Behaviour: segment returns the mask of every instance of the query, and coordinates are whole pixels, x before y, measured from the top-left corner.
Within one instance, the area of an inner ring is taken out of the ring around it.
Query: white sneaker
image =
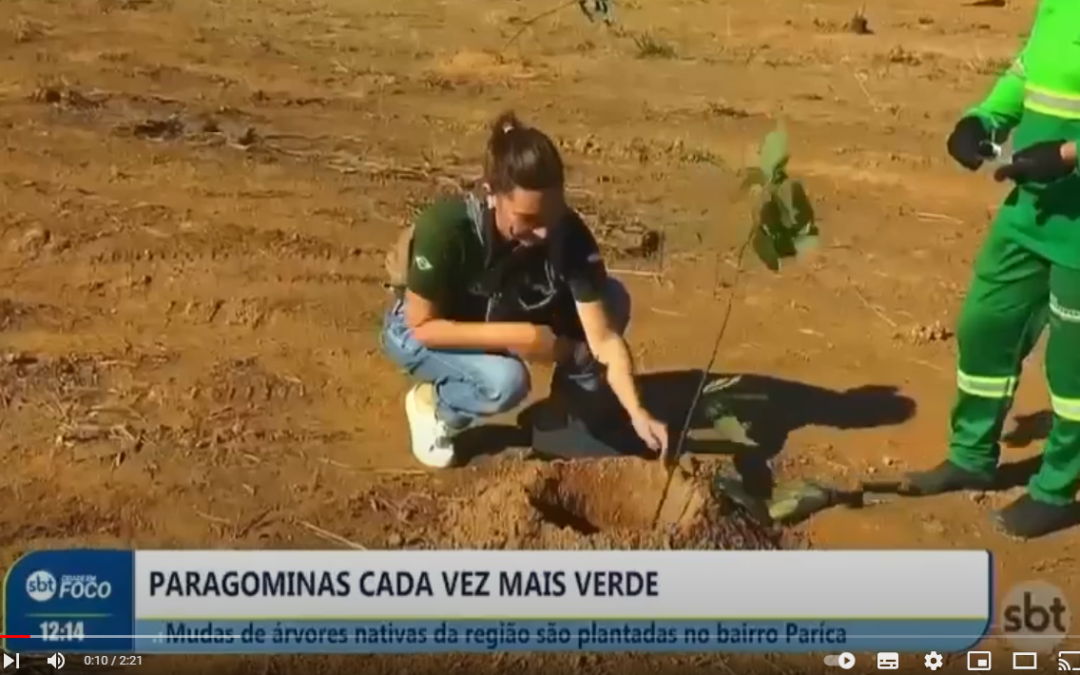
[[[420,383],[411,388],[405,397],[405,405],[410,431],[412,453],[423,465],[433,468],[448,468],[454,460],[453,438],[454,432],[436,416],[435,394],[433,385],[429,383]]]

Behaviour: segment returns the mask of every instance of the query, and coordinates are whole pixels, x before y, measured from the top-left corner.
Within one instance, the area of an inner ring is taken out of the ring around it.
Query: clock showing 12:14
[[[41,631],[40,638],[44,641],[82,641],[85,637],[84,625],[82,621],[68,621],[64,622],[56,621],[47,621],[39,624]]]

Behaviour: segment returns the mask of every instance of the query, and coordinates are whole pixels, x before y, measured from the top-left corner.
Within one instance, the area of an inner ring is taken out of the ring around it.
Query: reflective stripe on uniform
[[[1050,312],[1055,316],[1063,321],[1071,323],[1080,323],[1080,310],[1071,309],[1062,306],[1056,296],[1051,293],[1049,305]]]
[[[960,390],[970,395],[982,398],[1001,399],[1011,397],[1015,391],[1017,381],[1016,377],[994,377],[974,376],[957,370],[957,385]]]
[[[1055,415],[1062,419],[1074,422],[1080,422],[1080,398],[1067,398],[1055,395],[1051,392],[1051,403]],[[1069,323],[1080,323],[1080,310],[1064,307],[1055,295],[1051,293],[1049,307],[1052,316]]]
[[[1024,107],[1030,110],[1056,117],[1070,119],[1080,119],[1080,94],[1062,93],[1040,88],[1027,84],[1025,88],[1025,94]]]
[[[1080,399],[1074,398],[1065,398],[1051,395],[1051,401],[1053,410],[1056,415],[1061,418],[1073,422],[1080,422]]]

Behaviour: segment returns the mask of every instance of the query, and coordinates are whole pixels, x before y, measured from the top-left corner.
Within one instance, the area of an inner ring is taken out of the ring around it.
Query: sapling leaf
[[[798,234],[793,239],[793,244],[797,254],[803,254],[816,248],[819,243],[819,236],[815,234]]]
[[[760,153],[760,169],[771,183],[778,184],[783,178],[789,158],[787,133],[782,127],[766,135]]]
[[[787,134],[782,125],[767,135],[762,144],[759,159],[760,166],[742,171],[742,188],[747,191],[751,199],[751,222],[750,243],[755,253],[765,266],[774,272],[779,271],[782,259],[795,256],[814,247],[819,242],[813,207],[802,183],[789,177],[787,170],[789,159]]]
[[[759,222],[768,232],[777,229],[781,229],[785,227],[783,210],[774,195],[762,202],[759,207]]]
[[[793,241],[797,253],[803,253],[816,247],[819,242],[819,234],[815,219],[812,205],[803,185],[797,181],[790,181],[790,192],[796,229]]]
[[[767,225],[763,227],[765,234],[771,239],[773,248],[780,259],[796,256],[797,252],[794,241],[795,239],[795,231],[781,224]],[[782,210],[773,202],[772,206],[778,213]]]
[[[742,173],[742,180],[739,188],[744,191],[749,190],[754,187],[765,186],[768,181],[763,171],[757,167],[748,167]]]
[[[817,234],[814,210],[804,186],[799,180],[789,180],[787,189],[790,195],[790,204],[794,213],[794,222],[801,234]]]
[[[755,227],[752,242],[752,246],[757,256],[766,267],[772,271],[778,272],[780,268],[780,257],[774,244],[773,240],[763,226]]]
[[[751,198],[750,206],[751,222],[751,228],[757,228],[765,224],[762,217],[764,204],[768,203],[771,198],[767,191],[756,186],[752,186],[750,194]]]
[[[790,185],[792,181],[788,180],[775,187],[772,200],[776,213],[776,219],[777,225],[793,231],[798,229],[797,218],[797,214],[792,202]]]
[[[595,21],[599,20],[609,24],[614,20],[612,8],[612,0],[578,0],[578,5],[580,9],[589,21]]]

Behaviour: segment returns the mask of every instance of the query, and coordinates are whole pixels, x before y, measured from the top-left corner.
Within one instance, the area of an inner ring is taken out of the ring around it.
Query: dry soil
[[[655,496],[655,466],[570,468],[480,457],[469,468],[434,474],[419,471],[407,448],[402,399],[407,383],[380,354],[377,332],[388,298],[381,286],[382,254],[403,224],[435,194],[467,187],[476,177],[486,121],[510,106],[560,139],[572,168],[572,199],[596,230],[636,300],[631,343],[657,398],[688,403],[692,370],[706,365],[729,298],[734,312],[714,370],[742,374],[770,398],[753,412],[778,477],[850,482],[937,462],[944,452],[956,354],[950,332],[972,260],[1003,188],[951,165],[943,141],[958,114],[982,95],[1022,42],[1035,4],[907,0],[872,4],[859,31],[850,22],[863,3],[844,0],[680,0],[619,3],[615,29],[588,23],[573,6],[529,25],[547,6],[507,0],[8,0],[0,5],[0,449],[0,556],[5,564],[27,549],[70,546],[219,547],[583,546],[664,544],[624,510],[627,494],[647,503]],[[886,503],[864,511],[831,510],[789,533],[787,541],[822,548],[991,548],[997,556],[1001,589],[1033,576],[1054,581],[1078,599],[1079,578],[1069,574],[1080,532],[1023,544],[1002,539],[989,525],[990,512],[1018,493]],[[752,261],[731,289],[747,218],[736,174],[775,122],[785,120],[792,137],[792,172],[804,178],[817,207],[824,243],[813,257],[773,274]],[[503,657],[309,659],[312,673],[574,667],[599,674],[640,666],[754,670],[737,658]],[[1009,462],[1035,455],[1046,432],[1047,402],[1040,369],[1033,367],[1020,392],[1005,444]],[[740,520],[720,520],[720,546],[774,546],[777,540]],[[295,658],[213,660],[230,673],[274,673],[298,662]],[[596,502],[561,513],[586,482]],[[641,250],[653,231],[663,234],[662,252]],[[184,668],[193,661],[160,659],[157,668]]]

